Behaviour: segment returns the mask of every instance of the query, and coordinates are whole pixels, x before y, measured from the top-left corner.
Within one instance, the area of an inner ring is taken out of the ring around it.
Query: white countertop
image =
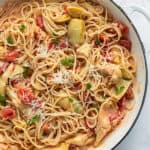
[[[132,130],[129,134],[123,141],[115,150],[150,150],[150,99],[149,101],[150,93],[150,86],[148,86],[147,94],[144,106],[139,118],[136,124]],[[150,22],[141,14],[137,12],[135,12],[131,15],[128,9],[128,6],[133,5],[137,5],[141,7],[144,7],[144,9],[150,10],[150,0],[113,0],[116,2],[122,7],[127,6],[127,8],[124,8],[128,15],[132,20],[136,27],[140,35],[145,47],[147,60],[148,66],[149,71],[150,69]]]

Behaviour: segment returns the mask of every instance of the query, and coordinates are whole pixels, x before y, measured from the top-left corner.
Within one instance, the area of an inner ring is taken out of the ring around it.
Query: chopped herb
[[[101,42],[100,42],[99,38],[96,38],[95,43],[96,45],[100,45]]]
[[[7,39],[7,43],[12,45],[13,43],[14,45],[14,41],[12,37],[10,35]]]
[[[5,95],[1,94],[0,95],[0,103],[2,106],[6,106],[6,99]]]
[[[74,62],[74,58],[72,57],[68,57],[70,58],[66,58],[61,60],[61,64],[65,66],[72,67]]]
[[[31,125],[35,123],[40,120],[41,117],[39,116],[41,115],[37,115],[35,116],[27,122],[29,123],[27,124]]]
[[[23,76],[25,78],[26,78],[30,75],[32,74],[33,70],[32,69],[28,67],[24,67]]]
[[[121,93],[122,93],[125,88],[126,87],[122,86],[120,87],[116,87],[115,91],[117,95]]]
[[[104,96],[103,94],[102,98],[105,100],[107,97],[108,96]]]
[[[73,99],[71,98],[69,98],[69,102],[72,103],[73,103]]]
[[[23,23],[19,28],[21,32],[24,32],[26,28],[26,27]]]
[[[27,78],[28,74],[28,67],[25,67],[23,73],[23,77],[26,78]]]
[[[56,45],[60,44],[59,43],[59,39],[57,38],[53,39],[52,38],[52,43]]]
[[[79,106],[78,106],[74,108],[74,112],[78,113],[79,111]]]
[[[90,82],[89,84],[88,82],[86,86],[87,90],[90,90],[92,86],[91,86]]]

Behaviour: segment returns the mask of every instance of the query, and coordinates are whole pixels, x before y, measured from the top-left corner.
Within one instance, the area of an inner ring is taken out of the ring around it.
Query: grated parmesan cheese
[[[23,62],[23,66],[26,67],[30,67],[30,65],[28,61],[27,60]]]
[[[46,46],[42,45],[41,45],[36,49],[38,53],[37,57],[38,56],[43,58],[47,58],[49,55],[48,48]]]
[[[60,71],[56,73],[55,72],[52,76],[52,80],[50,80],[54,83],[59,84],[65,84],[70,83],[69,75],[70,75],[68,71],[63,67],[61,67]]]
[[[41,115],[40,116],[43,121],[45,119],[45,115],[42,110],[43,110],[44,106],[45,106],[45,102],[42,102],[40,107],[38,107],[40,100],[41,99],[37,99],[33,100],[30,104],[31,107],[26,110],[28,110],[26,116],[29,117],[30,120],[33,116],[37,115]]]
[[[99,80],[103,77],[102,76],[98,71],[95,66],[91,64],[89,68],[89,75],[90,77],[94,77],[94,79]]]

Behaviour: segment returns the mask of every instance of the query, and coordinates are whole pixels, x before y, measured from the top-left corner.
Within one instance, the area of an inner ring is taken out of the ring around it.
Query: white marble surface
[[[144,106],[140,116],[136,124],[130,133],[123,141],[115,150],[150,150],[150,99],[149,101],[150,93],[150,86],[148,86],[147,94]],[[144,44],[146,52],[147,61],[148,65],[148,69],[150,70],[150,22],[141,14],[137,12],[135,12],[131,15],[129,10],[128,9],[130,5],[137,5],[140,7],[142,7],[148,11],[149,9],[150,11],[150,0],[113,0],[116,2],[122,7],[127,6],[127,8],[124,8],[128,15],[132,20],[138,31]],[[137,62],[140,63],[140,60]]]

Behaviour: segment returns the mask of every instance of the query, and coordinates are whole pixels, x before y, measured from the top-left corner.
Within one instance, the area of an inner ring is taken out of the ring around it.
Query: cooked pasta
[[[39,1],[29,0],[10,2],[5,7],[0,10],[0,118],[0,149],[35,150],[81,150],[90,149],[89,146],[97,147],[101,142],[122,120],[127,112],[133,108],[134,104],[134,81],[136,77],[136,63],[134,58],[131,53],[132,47],[131,41],[128,38],[129,29],[125,24],[120,21],[116,20],[106,8],[96,2],[81,0],[43,0]]]

